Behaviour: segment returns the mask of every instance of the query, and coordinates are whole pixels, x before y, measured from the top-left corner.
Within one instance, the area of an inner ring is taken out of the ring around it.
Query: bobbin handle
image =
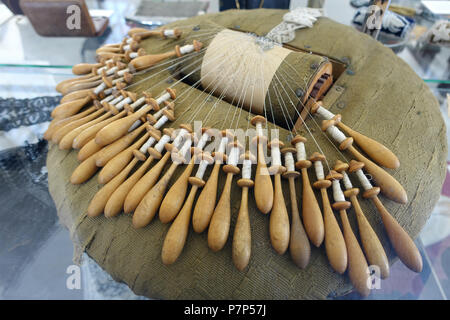
[[[71,121],[60,127],[53,132],[51,139],[53,143],[58,144],[60,144],[59,143],[63,137],[71,131],[79,127],[97,117],[103,112],[102,110],[98,110],[94,112],[93,112],[82,118],[77,119],[73,121]]]
[[[79,99],[84,98],[90,94],[91,91],[92,93],[92,89],[83,89],[81,90],[72,92],[64,96],[63,97],[60,101],[61,104],[66,102],[73,101]]]
[[[328,259],[333,269],[338,273],[343,274],[347,268],[348,263],[347,254],[347,250],[345,241],[332,209],[330,205],[326,188],[321,188],[321,192],[323,203],[323,216],[325,232],[325,246]]]
[[[258,141],[258,149],[257,166],[255,174],[255,178],[254,193],[256,204],[258,208],[262,213],[267,214],[272,209],[273,203],[273,187],[269,172],[267,168],[266,162],[264,158],[264,152],[262,143]]]
[[[231,187],[233,177],[233,173],[228,173],[227,175],[225,184],[221,195],[216,207],[215,207],[210,223],[208,231],[208,245],[210,249],[216,252],[222,249],[226,242],[228,237],[230,226],[231,209],[230,205]]]
[[[103,128],[97,133],[95,138],[96,143],[102,146],[107,145],[115,141],[126,134],[131,126],[145,113],[140,110],[139,111],[123,118],[115,121],[107,125]]]
[[[162,223],[166,223],[170,222],[176,217],[183,205],[186,196],[187,190],[189,183],[188,181],[194,167],[194,161],[195,157],[193,156],[182,174],[172,186],[167,193],[162,202],[159,211],[159,217]]]
[[[396,169],[400,166],[400,162],[394,153],[386,147],[380,143],[352,129],[341,122],[337,122],[337,126],[344,131],[347,135],[351,136],[362,150],[372,159],[378,164],[387,168]]]
[[[342,222],[346,248],[347,246],[348,258],[348,272],[351,282],[360,295],[364,297],[368,296],[370,292],[369,284],[369,277],[370,273],[368,268],[368,264],[356,238],[352,230],[345,210],[340,210],[340,214]]]
[[[375,205],[380,213],[387,233],[391,243],[400,259],[407,267],[416,272],[421,272],[423,265],[422,258],[419,251],[411,238],[395,219],[392,216],[386,209],[381,202],[378,197],[374,196],[372,199]]]
[[[126,166],[133,157],[133,151],[145,142],[148,138],[149,134],[145,133],[140,139],[130,146],[116,155],[103,167],[98,176],[99,183],[104,184],[111,180],[115,176]]]
[[[167,161],[170,157],[170,152],[167,152],[158,162],[155,166],[154,166],[135,184],[126,197],[124,204],[124,213],[130,213],[134,211],[147,192],[154,186],[164,167]]]
[[[134,58],[130,63],[136,70],[140,70],[148,68],[166,59],[176,56],[176,51],[171,51],[166,53],[156,54],[146,55]]]
[[[377,265],[380,269],[381,278],[384,279],[389,276],[389,263],[385,252],[383,247],[380,242],[375,232],[368,221],[363,212],[356,197],[351,195],[350,200],[356,213],[360,237],[368,262],[372,265]]]
[[[142,176],[149,166],[153,160],[153,157],[148,157],[142,165],[116,189],[107,202],[106,207],[105,205],[104,213],[106,217],[111,217],[115,216],[120,213],[123,208],[124,201],[131,189]]]
[[[192,220],[193,228],[195,232],[200,233],[204,231],[208,227],[215,208],[217,193],[218,179],[221,163],[215,163],[212,171],[204,187],[197,200],[194,210]]]
[[[132,223],[135,228],[140,228],[145,226],[150,223],[153,218],[158,210],[162,200],[164,196],[164,193],[171,178],[178,165],[177,163],[172,163],[167,172],[163,176],[147,193],[142,199],[138,205],[133,215]]]
[[[289,248],[291,256],[294,262],[298,267],[303,269],[308,265],[310,257],[310,253],[311,249],[307,235],[300,219],[298,206],[297,203],[297,197],[295,189],[295,181],[293,178],[289,178],[290,197],[292,217]]]
[[[61,128],[66,125],[72,122],[80,119],[94,112],[96,109],[95,107],[91,107],[82,112],[67,118],[59,119],[53,119],[50,123],[49,127],[48,128],[45,132],[43,136],[44,140],[51,140],[54,133]]]
[[[281,177],[279,173],[274,176],[275,183],[274,190],[274,198],[273,207],[270,216],[269,227],[271,243],[276,252],[281,255],[284,254],[287,249],[289,244],[290,232],[289,219],[281,185]]]
[[[103,211],[110,197],[114,192],[122,183],[126,178],[129,173],[137,162],[137,159],[132,160],[124,170],[101,188],[94,196],[89,204],[87,211],[87,216],[94,217],[100,215]]]
[[[97,172],[98,168],[96,165],[96,161],[95,154],[94,154],[79,164],[75,169],[72,174],[70,178],[70,182],[73,184],[80,184],[88,180],[89,179]]]
[[[101,150],[101,147],[96,144],[94,139],[92,139],[84,145],[79,151],[77,155],[77,160],[81,162],[83,161],[92,155],[96,153]]]
[[[184,247],[186,240],[188,232],[191,213],[192,206],[193,204],[198,186],[193,185],[187,199],[181,210],[170,227],[168,232],[164,240],[162,251],[161,255],[163,264],[168,265],[174,263],[177,259],[181,253]]]
[[[84,97],[86,98],[82,98],[63,103],[57,106],[51,113],[51,117],[54,118],[66,118],[75,114],[85,105],[90,101],[91,101],[91,97],[89,96]]]
[[[86,63],[81,63],[74,65],[72,68],[72,73],[76,75],[82,75],[87,74],[91,72],[93,68],[99,68],[103,66],[103,64],[101,63],[92,64]]]
[[[236,268],[240,271],[244,270],[247,266],[249,262],[251,254],[251,232],[249,216],[248,207],[248,187],[243,187],[242,189],[241,202],[237,220],[236,223],[233,237],[232,248],[232,256],[233,262]]]
[[[373,162],[365,157],[358,151],[354,147],[350,145],[348,149],[353,155],[357,159],[365,164],[365,168],[368,173],[370,173],[377,183],[380,188],[382,193],[388,198],[397,202],[403,204],[407,203],[408,198],[406,192],[402,186],[398,181],[377,165]]]
[[[322,243],[324,238],[324,225],[321,211],[314,193],[311,187],[308,175],[306,168],[302,168],[302,180],[303,184],[302,199],[302,211],[303,223],[308,236],[311,242],[318,248]]]

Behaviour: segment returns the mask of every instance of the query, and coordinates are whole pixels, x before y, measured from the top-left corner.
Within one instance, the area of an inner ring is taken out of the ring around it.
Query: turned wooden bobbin
[[[411,238],[384,206],[378,197],[378,193],[380,192],[380,188],[372,186],[371,182],[367,178],[362,170],[365,166],[365,163],[352,160],[350,163],[349,172],[356,174],[364,190],[363,197],[371,199],[380,214],[388,236],[391,243],[400,259],[407,267],[416,272],[421,272],[423,265],[422,258],[416,246]]]
[[[300,218],[300,213],[298,208],[296,191],[295,186],[295,179],[301,174],[295,170],[294,153],[296,153],[296,149],[291,147],[286,147],[280,150],[284,156],[285,162],[286,172],[283,173],[283,178],[288,179],[289,183],[291,210],[291,218],[292,216],[291,224],[289,248],[291,257],[298,267],[303,269],[309,264],[311,250],[308,238]]]
[[[257,160],[258,162],[255,175],[255,183],[254,192],[256,204],[258,208],[262,213],[267,214],[272,209],[273,203],[273,187],[269,172],[268,171],[265,158],[264,147],[268,140],[263,131],[262,126],[268,122],[264,117],[258,115],[251,119],[251,124],[255,126],[256,130],[256,136],[253,138],[252,143],[257,143]]]
[[[201,233],[208,227],[215,208],[217,195],[217,191],[219,171],[222,164],[227,158],[225,154],[227,143],[234,140],[234,136],[228,131],[224,129],[221,133],[221,137],[218,148],[216,150],[212,155],[215,159],[215,163],[204,188],[203,189],[198,198],[193,212],[192,221],[194,232]]]
[[[253,163],[256,163],[257,159],[248,150],[245,154],[241,155],[242,167],[242,178],[237,181],[238,186],[242,188],[241,195],[241,201],[233,236],[232,249],[232,257],[235,267],[240,271],[244,270],[247,266],[249,262],[251,254],[251,231],[248,207],[248,189],[253,187],[254,183],[251,179],[251,167]]]
[[[362,210],[357,197],[359,190],[358,188],[354,188],[346,172],[350,166],[347,164],[337,159],[334,170],[342,174],[342,180],[346,190],[344,193],[345,197],[349,198],[355,211],[362,245],[369,264],[377,266],[380,268],[380,274],[382,279],[389,277],[389,263],[385,252],[375,232],[371,226]]]
[[[315,151],[310,158],[310,159],[314,164],[317,180],[313,185],[316,189],[320,190],[322,198],[323,213],[323,217],[325,233],[325,247],[328,259],[333,269],[340,274],[344,273],[347,267],[347,253],[344,238],[335,217],[329,200],[327,190],[333,184],[330,180],[334,178],[331,174],[325,178],[323,166],[323,161],[326,161],[325,156]]]
[[[352,230],[348,219],[346,210],[351,206],[350,202],[346,201],[339,182],[343,177],[343,175],[333,170],[332,170],[327,178],[331,180],[333,185],[333,197],[335,201],[333,204],[333,208],[339,210],[342,222],[343,229],[346,248],[347,248],[348,262],[348,274],[351,282],[359,294],[364,297],[368,296],[370,292],[370,271],[364,254]]]
[[[327,132],[331,137],[339,143],[339,150],[348,150],[355,158],[364,163],[367,170],[374,178],[377,182],[383,194],[392,200],[403,204],[407,202],[407,193],[399,182],[376,164],[365,157],[354,148],[352,144],[353,142],[353,138],[348,138],[335,126],[336,122],[335,118],[330,120],[324,120],[322,124],[322,130]]]
[[[285,172],[286,168],[281,163],[281,158],[280,147],[284,147],[283,143],[277,139],[273,139],[268,145],[271,150],[272,165],[268,170],[271,175],[274,175],[274,197],[272,210],[270,216],[269,226],[271,242],[273,247],[278,254],[284,254],[288,247],[290,235],[290,230],[289,219],[283,193],[281,182],[281,174]]]
[[[169,229],[164,241],[161,254],[162,262],[166,265],[174,263],[182,252],[187,237],[193,204],[197,190],[205,185],[205,181],[203,179],[206,167],[214,162],[213,158],[209,153],[201,152],[196,156],[200,159],[198,170],[195,176],[188,179],[190,184],[192,185],[190,192],[182,208]]]
[[[233,141],[228,144],[229,150],[230,150],[227,159],[227,164],[223,166],[223,170],[227,175],[225,184],[218,202],[214,210],[210,223],[208,231],[208,245],[210,249],[216,252],[223,248],[228,238],[231,218],[231,206],[230,202],[231,198],[231,187],[234,174],[239,174],[240,170],[237,166],[239,161],[240,152],[241,154],[245,148],[237,141]]]
[[[291,141],[291,143],[296,149],[297,162],[295,163],[295,167],[301,171],[303,188],[302,191],[302,217],[306,232],[311,242],[317,247],[321,245],[324,239],[324,225],[321,211],[314,193],[311,186],[307,170],[311,165],[311,161],[306,159],[306,152],[304,143],[308,140],[300,135],[296,135]]]

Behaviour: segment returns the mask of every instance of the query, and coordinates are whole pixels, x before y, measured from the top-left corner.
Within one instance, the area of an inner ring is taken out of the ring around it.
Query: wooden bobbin
[[[340,150],[348,150],[355,158],[364,163],[366,169],[373,177],[377,182],[383,194],[387,197],[399,203],[405,204],[407,201],[407,193],[399,182],[380,167],[370,160],[365,157],[352,146],[353,138],[346,138],[340,130],[335,126],[336,122],[333,118],[332,120],[324,120],[322,124],[322,130],[326,131],[336,139],[337,135],[341,141],[339,146]]]
[[[241,201],[233,236],[232,249],[232,257],[234,265],[239,271],[243,271],[247,266],[249,262],[251,254],[251,231],[248,207],[248,189],[253,187],[254,183],[251,179],[251,169],[252,163],[256,163],[257,159],[248,151],[240,157],[240,158],[243,163],[242,168],[242,178],[237,181],[238,186],[242,188],[241,197]]]
[[[369,295],[370,291],[369,282],[370,284],[370,273],[366,259],[362,250],[353,232],[348,219],[346,210],[352,205],[347,201],[345,201],[344,195],[342,192],[339,181],[343,178],[343,175],[333,170],[332,170],[327,178],[331,180],[333,184],[333,194],[335,202],[333,204],[333,208],[339,210],[342,222],[345,244],[348,257],[348,273],[351,282],[357,291],[361,296],[366,297]]]
[[[70,117],[62,119],[53,119],[50,124],[43,136],[44,139],[49,141],[52,140],[52,137],[55,132],[59,129],[68,124],[76,120],[78,120],[96,111],[97,109],[96,107],[92,106],[82,112],[79,113]]]
[[[280,147],[284,147],[283,143],[277,139],[273,139],[267,146],[271,149],[272,161],[272,165],[269,169],[270,174],[274,175],[274,195],[273,206],[270,214],[269,231],[272,245],[276,252],[281,255],[285,253],[289,245],[290,233],[290,227],[288,214],[283,194],[281,182],[281,174],[285,172],[286,168],[281,165]]]
[[[82,75],[91,73],[91,72],[94,67],[99,68],[103,66],[103,63],[97,63],[93,64],[85,63],[81,63],[74,65],[72,68],[72,73],[76,75]]]
[[[203,187],[205,184],[203,177],[204,171],[201,172],[202,168],[202,165],[212,164],[214,161],[213,157],[209,154],[205,152],[202,152],[196,155],[201,161],[196,177],[189,177],[188,181],[192,186],[188,196],[183,206],[169,229],[164,241],[161,254],[162,262],[166,265],[174,263],[181,253],[184,247],[188,233],[193,203],[198,189]]]
[[[244,149],[242,145],[237,141],[233,141],[228,144],[230,151],[228,158],[228,163],[221,168],[227,175],[225,184],[218,202],[214,210],[208,230],[208,247],[215,252],[221,250],[224,246],[228,238],[230,228],[231,214],[231,187],[234,174],[239,174],[240,170],[237,166],[239,159],[239,155]]]
[[[149,104],[130,115],[115,121],[109,124],[99,131],[96,135],[96,142],[100,145],[106,145],[118,139],[127,133],[130,127],[137,121],[142,117],[146,115],[149,111],[154,110],[159,110],[159,104],[157,100],[150,98],[149,100]],[[165,90],[168,92],[158,99],[161,102],[170,98],[174,99],[176,96],[175,90],[169,88]]]
[[[283,173],[283,178],[288,179],[289,183],[292,222],[291,225],[289,247],[291,257],[296,265],[303,270],[309,263],[311,250],[309,241],[301,220],[297,202],[297,196],[295,186],[295,179],[301,174],[295,170],[295,166],[293,154],[296,152],[296,148],[286,147],[280,150],[285,157],[285,166],[287,171]]]
[[[224,130],[220,133],[222,137],[217,151],[212,154],[215,160],[214,166],[204,187],[198,198],[193,212],[192,221],[194,232],[201,233],[208,227],[215,208],[217,195],[218,179],[220,168],[225,160],[226,162],[225,149],[229,141],[233,141],[234,137],[230,132]]]
[[[312,114],[318,113],[327,120],[335,118],[336,122],[335,121],[336,126],[345,132],[349,136],[351,136],[358,145],[372,160],[378,164],[387,168],[396,169],[399,167],[400,163],[398,159],[395,154],[386,147],[380,143],[354,130],[342,123],[341,119],[341,115],[337,114],[337,115],[332,114],[332,113],[324,108],[322,101],[317,101],[319,102],[314,103],[310,110]]]
[[[297,149],[297,161],[294,166],[301,171],[303,188],[302,191],[302,217],[305,230],[312,244],[318,247],[321,245],[324,239],[324,224],[321,211],[314,193],[311,186],[307,170],[311,166],[311,162],[306,159],[306,150],[304,153],[303,158],[299,158],[299,148],[304,149],[304,143],[308,140],[300,135],[297,135],[292,139],[291,144]]]
[[[386,231],[390,241],[399,258],[407,267],[416,272],[421,272],[423,267],[422,258],[419,251],[411,238],[408,234],[388,211],[384,206],[378,197],[378,193],[380,192],[380,188],[372,186],[369,180],[365,178],[362,168],[365,167],[365,163],[352,160],[350,163],[349,172],[351,173],[355,172],[360,180],[365,190],[363,194],[363,198],[368,198],[372,200],[381,216]]]
[[[148,68],[164,60],[174,57],[180,57],[185,54],[190,53],[194,51],[198,51],[202,48],[203,44],[195,39],[192,45],[181,47],[177,45],[174,50],[165,53],[159,54],[152,54],[138,57],[131,60],[130,65],[138,71]]]
[[[95,143],[95,139],[92,139],[86,143],[78,152],[77,156],[77,160],[81,162],[83,161],[92,155],[96,153],[102,149],[103,148]]]
[[[51,113],[51,117],[54,118],[58,118],[60,119],[69,117],[79,112],[84,106],[90,102],[91,102],[92,98],[89,96],[84,97],[86,98],[82,98],[63,103],[57,106]]]
[[[344,193],[345,197],[349,198],[355,211],[356,216],[361,240],[365,254],[370,265],[374,265],[380,267],[380,275],[383,280],[389,276],[389,263],[383,247],[378,237],[365,216],[358,201],[357,196],[359,193],[359,189],[353,187],[346,172],[350,166],[347,164],[337,159],[334,170],[342,174],[344,183],[346,190]]]
[[[136,148],[133,152],[134,157],[140,161],[144,161],[141,166],[116,189],[108,200],[106,205],[104,211],[106,217],[112,217],[117,215],[122,209],[126,198],[128,194],[133,187],[137,182],[144,174],[154,159],[152,156],[146,157],[142,152],[137,149]],[[160,135],[153,131],[149,131],[150,136],[148,141],[144,145],[143,147],[150,146],[154,143],[160,139]]]
[[[324,176],[323,163],[326,159],[324,155],[314,152],[309,160],[314,163],[314,166],[316,170],[317,181],[313,184],[314,188],[320,190],[322,198],[323,213],[323,217],[325,233],[325,247],[328,259],[333,269],[338,273],[343,274],[347,267],[347,253],[344,238],[334,215],[328,196],[327,190],[332,184],[330,180],[335,177],[330,175],[326,177]]]
[[[170,156],[170,152],[165,153],[163,157],[158,150],[152,147],[148,151],[150,157],[154,158],[159,160],[157,164],[152,167],[132,188],[126,197],[124,203],[124,212],[129,213],[133,212],[147,192],[152,188],[158,179],[166,163]],[[164,128],[163,131],[164,135],[170,139],[174,130],[172,128]]]
[[[134,213],[132,223],[135,228],[140,228],[146,226],[153,218],[160,207],[160,205],[163,200],[164,194],[168,184],[170,181],[173,174],[178,166],[183,163],[181,159],[184,159],[184,154],[179,153],[188,150],[185,152],[190,152],[190,147],[192,143],[191,139],[187,138],[179,152],[176,148],[167,148],[168,144],[165,146],[168,152],[165,155],[160,161],[167,161],[170,153],[173,163],[162,177],[145,195],[139,203]],[[189,177],[193,167],[193,161],[192,165],[189,169],[189,164],[182,175],[186,177],[187,173]],[[175,190],[178,191],[179,187]]]
[[[266,214],[270,212],[272,208],[273,204],[273,187],[269,172],[266,163],[264,150],[264,146],[267,142],[267,137],[261,134],[262,129],[262,125],[268,121],[263,117],[258,115],[251,119],[251,124],[257,128],[257,135],[253,138],[252,143],[257,143],[257,156],[258,162],[255,175],[255,183],[254,192],[256,204],[258,208],[262,213]]]

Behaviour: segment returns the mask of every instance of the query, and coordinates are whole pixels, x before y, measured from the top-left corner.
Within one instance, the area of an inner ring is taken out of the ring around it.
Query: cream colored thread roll
[[[173,142],[173,144],[177,149],[182,140],[184,136],[187,132],[187,130],[183,128],[181,128]]]
[[[148,148],[152,146],[156,140],[155,139],[154,137],[150,137],[141,147],[139,150],[141,153],[145,154],[147,152]]]
[[[348,175],[346,172],[342,172],[343,178],[343,183],[347,191],[348,190],[353,188],[353,187]]]
[[[130,49],[130,45],[127,45],[123,47],[123,50],[126,51]]]
[[[167,143],[170,141],[170,136],[166,135],[163,135],[155,146],[155,149],[159,152],[161,153],[162,152],[165,145]]]
[[[131,103],[132,101],[133,100],[129,97],[126,98],[117,104],[116,107],[118,110],[122,110],[125,104],[127,103]]]
[[[228,144],[228,137],[222,137],[222,138],[219,145],[217,152],[220,153],[224,153],[226,148],[227,142]]]
[[[332,181],[333,189],[333,197],[336,203],[337,202],[345,202],[345,198],[341,188],[340,185],[339,180],[336,179]]]
[[[319,180],[323,180],[324,178],[324,174],[323,165],[321,161],[315,161],[314,164],[316,175],[317,179]]]
[[[175,37],[175,34],[173,29],[168,29],[163,31],[164,36],[169,37]]]
[[[335,126],[333,125],[327,128],[327,132],[329,133],[331,137],[339,143],[342,143],[346,138],[346,136]]]
[[[203,179],[204,174],[208,165],[208,162],[204,160],[201,160],[201,161],[198,168],[197,172],[195,176],[200,179]]]
[[[360,169],[356,171],[356,174],[360,182],[363,187],[363,189],[367,191],[368,190],[372,189],[373,187],[372,185],[362,170],[363,169]]]
[[[317,110],[316,113],[317,113],[321,116],[327,120],[328,120],[332,119],[335,115],[323,107],[320,106]]]
[[[107,70],[106,73],[107,75],[111,75],[112,74],[117,70],[118,70],[118,68],[116,65],[115,67],[111,67],[113,68]]]
[[[291,152],[287,152],[283,155],[285,156],[285,165],[288,172],[290,172],[295,171],[294,158],[292,153]]]
[[[107,88],[109,89],[105,89],[104,92],[105,95],[109,95],[113,92],[113,88]]]
[[[159,105],[165,101],[166,101],[171,97],[169,93],[167,91],[166,93],[162,95],[158,98],[156,100],[157,104]]]
[[[190,150],[191,145],[192,143],[192,139],[188,138],[189,139],[185,141],[182,147],[179,152],[181,156],[185,157]]]
[[[164,112],[162,111],[167,109],[167,107],[165,107],[161,109],[152,115],[157,119],[160,118],[163,113]]]
[[[119,82],[123,81],[125,79],[122,77],[120,78],[115,79],[112,81],[113,85],[114,85]]]
[[[130,105],[130,106],[133,110],[137,107],[141,105],[145,102],[145,97],[140,97],[142,98],[137,99],[135,102]]]
[[[110,95],[106,97],[100,101],[100,103],[107,102],[108,102],[114,99],[114,96],[112,95]]]
[[[182,55],[193,52],[194,50],[194,46],[192,44],[188,44],[190,45],[187,45],[180,47],[180,52]]]
[[[251,105],[251,112],[257,114],[264,114],[264,104],[269,86],[275,73],[285,58],[291,51],[280,46],[276,46],[263,52],[261,48],[255,41],[254,37],[240,32],[225,29],[217,34],[206,49],[201,68],[201,83],[204,88],[213,88],[216,96],[225,95],[225,100],[232,101],[243,101],[244,109],[249,110]],[[269,61],[272,63],[266,63],[262,69],[262,77],[260,70],[256,75],[253,69],[260,63],[264,63],[264,61]],[[227,63],[217,64],[218,55],[223,55],[222,61],[227,61]],[[230,44],[235,43],[239,45],[239,50],[230,49]],[[242,88],[247,88],[241,99]]]
[[[154,128],[159,129],[168,121],[168,119],[165,115],[162,117],[155,123]]]
[[[265,135],[263,133],[262,124],[260,123],[256,123],[256,132],[257,136],[261,136]]]
[[[130,71],[130,69],[128,68],[124,68],[126,69],[123,69],[117,72],[118,77],[119,76],[123,76],[125,73]]]
[[[296,146],[297,154],[297,159],[298,161],[302,160],[306,160],[306,153],[305,146],[303,142],[297,142],[295,148]]]
[[[239,148],[235,147],[232,147],[230,151],[230,153],[228,159],[227,164],[235,166],[238,164],[239,158]]]
[[[202,151],[207,142],[209,137],[209,136],[205,131],[201,137],[197,144],[197,148],[202,149]]]
[[[275,166],[281,166],[281,156],[279,146],[274,146],[271,150],[272,165]]]
[[[96,94],[99,94],[101,92],[106,88],[106,84],[103,82],[97,86],[94,90],[95,95]]]
[[[125,98],[121,95],[119,96],[110,102],[111,105],[115,105],[119,102]]]
[[[252,164],[251,160],[247,159],[244,159],[243,163],[242,172],[242,178],[245,179],[251,179],[251,168]]]
[[[140,120],[136,120],[128,130],[128,132],[130,132],[137,128],[140,124],[141,126],[142,121]]]
[[[128,38],[126,41],[127,44],[129,44],[134,41],[133,40],[132,38]]]

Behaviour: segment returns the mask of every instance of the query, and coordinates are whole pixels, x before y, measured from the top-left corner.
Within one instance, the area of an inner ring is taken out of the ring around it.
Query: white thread
[[[111,101],[113,98],[114,100],[114,96],[112,95],[110,95],[106,97],[100,101],[100,103],[107,102]]]
[[[140,97],[142,98],[137,99],[135,102],[130,105],[130,106],[133,110],[137,107],[144,103],[146,98],[144,97]]]
[[[150,137],[141,147],[139,150],[141,153],[146,154],[149,147],[151,147],[155,141],[156,141],[154,137]]]
[[[199,150],[203,150],[203,149],[207,142],[209,137],[209,136],[206,132],[204,133],[203,134],[199,140],[197,144],[197,148],[201,149]]]
[[[183,128],[181,128],[173,142],[173,144],[177,149],[180,144],[184,136],[187,132],[187,130]]]
[[[189,136],[188,140],[186,140],[179,152],[182,157],[186,157],[187,152],[191,151],[190,150],[191,145],[192,141],[192,138],[191,140]]]
[[[102,74],[102,71],[108,69],[106,68],[108,67],[104,66],[102,67],[98,69],[97,68],[97,73],[98,75]]]
[[[180,52],[182,55],[193,52],[194,50],[194,45],[190,44],[191,45],[187,45],[180,47]]]
[[[127,98],[123,100],[119,103],[116,106],[117,109],[119,110],[123,109],[124,105],[127,103],[133,102],[131,101],[133,100],[129,97],[127,97]]]
[[[217,152],[219,153],[223,153],[225,152],[226,146],[228,142],[228,137],[224,136],[226,137],[222,137],[222,138],[219,145],[218,150]]]
[[[170,93],[167,92],[158,98],[157,99],[156,101],[158,105],[159,105],[165,101],[166,101],[171,97]]]
[[[326,131],[330,134],[331,137],[339,143],[342,143],[346,138],[346,137],[336,126],[332,125],[329,127],[328,127]]]
[[[319,106],[316,112],[321,116],[327,120],[328,120],[332,119],[335,115],[323,107],[321,106]]]
[[[285,165],[288,172],[296,171],[295,170],[293,154],[290,152],[286,152],[285,155]]]
[[[98,94],[106,88],[106,84],[103,82],[97,86],[94,90],[94,93],[97,94]]]
[[[161,153],[164,147],[170,140],[171,139],[169,135],[163,135],[155,146],[155,149],[160,153]]]
[[[195,176],[200,179],[203,179],[204,174],[208,165],[208,162],[205,160],[201,160],[201,161],[198,168],[197,172]]]
[[[166,29],[168,30],[164,30],[164,36],[169,37],[175,37],[175,33],[173,29]]]
[[[114,73],[118,68],[119,67],[116,66],[112,67],[113,68],[107,70],[106,73],[108,75],[110,75]]]
[[[104,94],[106,95],[110,95],[113,91],[113,88],[108,88],[104,90]]]
[[[343,183],[347,191],[348,190],[353,188],[353,187],[348,175],[346,172],[342,172],[343,178]]]
[[[263,133],[262,125],[259,121],[257,124],[256,122],[256,132],[257,136],[261,136],[265,135]]]
[[[127,44],[129,44],[134,41],[133,40],[132,38],[128,38],[126,41]]]
[[[130,132],[137,128],[140,124],[141,126],[142,121],[138,119],[138,120],[135,121],[128,130],[128,132]]]
[[[333,197],[336,203],[337,202],[344,202],[346,201],[342,190],[340,186],[339,180],[336,179],[332,181],[333,187]]]
[[[119,82],[123,81],[125,79],[122,77],[120,78],[114,79],[112,82],[113,86],[114,85]]]
[[[235,166],[238,164],[239,158],[239,148],[237,147],[232,147],[230,151],[230,153],[228,159],[227,164]]]
[[[167,109],[167,107],[165,107],[161,109],[160,110],[153,114],[154,118],[159,119],[163,113],[164,112],[162,111]]]
[[[300,142],[296,143],[297,156],[297,160],[299,161],[302,160],[306,160],[306,153],[305,146],[303,142]]]
[[[123,51],[126,51],[130,49],[130,45],[129,44],[123,47]]]
[[[279,146],[277,145],[278,146],[273,146],[271,149],[271,155],[272,165],[277,166],[281,166],[281,158]]]
[[[322,161],[318,160],[319,161],[315,161],[314,164],[316,175],[317,179],[319,180],[323,180],[324,178],[324,173]]]
[[[125,98],[121,95],[119,96],[110,102],[111,105],[115,105],[116,104]]]
[[[156,129],[160,129],[168,120],[169,119],[165,116],[162,117],[156,122],[154,126]]]
[[[130,58],[133,59],[137,57],[138,57],[138,53],[137,52],[133,52],[129,54]]]
[[[363,187],[363,189],[367,191],[367,190],[371,190],[373,187],[372,185],[364,173],[362,169],[360,169],[356,171],[356,174],[360,182]]]
[[[130,71],[129,68],[124,68],[126,69],[123,69],[117,72],[118,77],[119,76],[123,76],[125,73]]]
[[[252,164],[251,160],[247,159],[244,159],[243,163],[242,172],[242,178],[245,179],[251,179],[251,168]]]

